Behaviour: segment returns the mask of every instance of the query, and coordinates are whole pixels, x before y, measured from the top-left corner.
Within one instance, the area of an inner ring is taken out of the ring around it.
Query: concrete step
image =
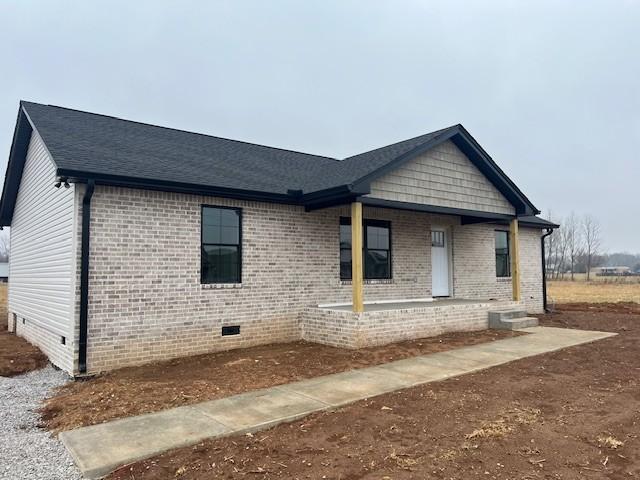
[[[507,319],[493,319],[489,318],[489,328],[495,329],[510,330],[514,330],[518,329],[538,326],[538,319],[533,317],[523,317]]]
[[[499,320],[503,320],[519,318],[523,318],[527,316],[527,310],[520,308],[513,308],[509,309],[505,309],[490,311],[489,314],[489,319]]]

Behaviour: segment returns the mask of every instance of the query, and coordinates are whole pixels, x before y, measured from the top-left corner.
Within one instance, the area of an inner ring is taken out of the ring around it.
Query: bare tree
[[[588,214],[583,217],[581,224],[582,236],[584,242],[584,246],[586,262],[586,276],[587,280],[590,280],[590,271],[594,262],[594,257],[599,254],[602,246],[602,235],[600,223],[596,218]]]
[[[552,279],[554,278],[555,271],[557,268],[558,258],[558,254],[557,250],[558,246],[558,242],[555,235],[549,235],[545,237],[545,258],[546,274],[547,278]],[[549,221],[553,221],[553,216],[551,210],[549,210],[546,217]]]
[[[583,246],[582,230],[580,227],[581,222],[579,220],[575,212],[572,212],[565,220],[564,228],[566,232],[566,238],[567,244],[566,246],[570,264],[571,272],[571,280],[574,280],[574,273],[577,258],[582,254]]]
[[[564,278],[564,274],[566,270],[566,259],[569,242],[570,231],[566,227],[566,222],[560,218],[560,223],[564,226],[560,229],[560,233],[556,241],[556,258],[555,279]]]

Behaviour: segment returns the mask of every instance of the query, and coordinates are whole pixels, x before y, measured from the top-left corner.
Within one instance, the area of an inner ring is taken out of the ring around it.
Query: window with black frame
[[[202,206],[201,229],[201,283],[205,284],[218,283],[241,283],[241,210],[234,208]]]
[[[388,221],[365,219],[363,232],[364,238],[363,250],[364,272],[364,279],[391,279],[391,225]],[[341,280],[352,280],[351,248],[351,223],[350,218],[344,217],[340,217],[340,276]]]
[[[510,277],[511,274],[510,269],[510,259],[509,236],[509,232],[500,230],[495,230],[495,246],[496,268],[496,277]]]

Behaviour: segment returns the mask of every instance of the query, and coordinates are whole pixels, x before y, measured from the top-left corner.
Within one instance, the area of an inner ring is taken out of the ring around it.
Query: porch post
[[[513,301],[521,301],[520,269],[519,246],[519,227],[518,218],[513,218],[510,223],[510,244],[511,270],[513,297]]]
[[[352,260],[352,303],[354,312],[364,312],[363,297],[363,227],[362,202],[353,202],[351,205],[351,240],[352,246],[351,250]]]

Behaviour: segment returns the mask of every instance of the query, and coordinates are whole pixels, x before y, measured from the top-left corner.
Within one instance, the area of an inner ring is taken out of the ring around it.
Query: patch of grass
[[[597,439],[600,446],[605,447],[612,449],[617,449],[625,444],[625,443],[617,439],[610,435],[600,435]]]
[[[484,438],[497,437],[502,437],[509,433],[513,430],[513,426],[507,424],[504,419],[500,419],[494,421],[484,422],[481,428],[475,430],[469,434],[465,435],[465,438],[470,439]]]
[[[399,454],[394,451],[386,458],[394,460],[399,467],[404,469],[408,469],[418,463],[418,461],[412,458],[406,454]]]
[[[7,283],[0,283],[0,331],[7,329],[7,324],[8,320],[7,313]]]
[[[467,439],[490,438],[498,438],[503,437],[515,430],[518,426],[529,425],[536,422],[540,415],[540,410],[527,407],[516,407],[507,411],[494,420],[483,422],[481,427],[464,436]]]
[[[640,283],[627,282],[577,281],[548,281],[548,292],[551,299],[556,303],[572,303],[635,302],[640,303]]]

